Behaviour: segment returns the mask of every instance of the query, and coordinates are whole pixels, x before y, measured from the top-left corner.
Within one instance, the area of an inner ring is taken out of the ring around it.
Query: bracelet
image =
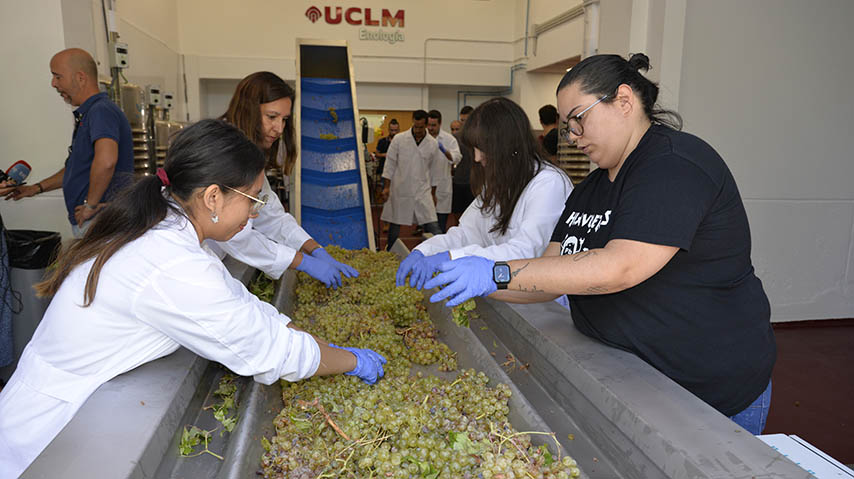
[[[40,182],[39,182],[35,184],[39,189],[39,194],[43,193],[44,191],[44,190]]]

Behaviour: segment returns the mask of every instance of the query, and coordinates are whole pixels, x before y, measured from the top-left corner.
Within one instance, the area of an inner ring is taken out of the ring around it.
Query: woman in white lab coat
[[[358,272],[350,266],[335,260],[304,230],[298,225],[294,217],[286,212],[277,194],[273,192],[265,176],[262,195],[267,195],[268,200],[246,229],[227,242],[218,242],[212,249],[219,249],[237,259],[264,272],[274,278],[280,277],[286,268],[301,270],[328,286],[336,289],[342,282],[341,275],[352,278],[358,276]],[[291,114],[295,97],[295,91],[278,76],[269,72],[256,72],[244,78],[238,85],[231,100],[227,111],[221,118],[244,132],[267,156],[268,165],[280,167],[286,176],[291,174],[296,156],[294,130]]]
[[[572,183],[563,171],[544,160],[526,114],[517,104],[505,98],[494,98],[482,104],[471,113],[462,130],[461,140],[475,151],[471,175],[472,188],[479,193],[460,218],[459,226],[450,228],[446,234],[435,236],[419,244],[401,264],[396,275],[397,286],[404,286],[406,277],[411,274],[409,285],[420,289],[443,262],[469,255],[477,255],[500,261],[524,258],[531,254],[541,255],[547,246],[564,204],[572,189]]]
[[[260,150],[235,128],[217,120],[205,120],[179,132],[170,148],[164,168],[155,176],[143,178],[105,209],[83,238],[60,256],[56,269],[36,289],[53,298],[33,338],[24,350],[16,371],[0,394],[0,478],[17,478],[62,429],[91,394],[105,382],[140,365],[169,354],[181,346],[267,385],[282,378],[293,382],[311,376],[346,372],[371,383],[383,375],[381,355],[369,350],[334,347],[290,326],[290,320],[269,304],[259,300],[230,275],[219,259],[199,245],[206,239],[226,241],[244,226],[261,203],[264,159]]]

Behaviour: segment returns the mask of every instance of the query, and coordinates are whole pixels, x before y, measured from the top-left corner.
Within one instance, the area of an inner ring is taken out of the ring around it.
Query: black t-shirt
[[[543,136],[542,142],[545,150],[549,155],[556,156],[558,148],[558,129],[553,127],[547,134]]]
[[[391,142],[391,138],[387,136],[388,137],[383,137],[377,141],[376,148],[376,152],[379,153],[386,154],[389,148]]]
[[[377,141],[376,148],[376,153],[387,154],[392,138],[388,136],[387,137],[383,137]],[[377,169],[377,175],[380,176],[382,175],[386,158],[385,156],[379,158]]]
[[[621,292],[602,295],[570,295],[572,319],[580,331],[607,344],[634,353],[727,416],[735,415],[751,404],[767,387],[776,357],[776,345],[770,322],[770,305],[750,260],[751,242],[747,215],[731,172],[713,148],[695,136],[662,126],[652,126],[626,159],[612,184],[605,169],[595,170],[572,191],[551,240],[560,243],[562,255],[604,247],[612,238],[679,247],[678,252],[660,271],[642,283]]]

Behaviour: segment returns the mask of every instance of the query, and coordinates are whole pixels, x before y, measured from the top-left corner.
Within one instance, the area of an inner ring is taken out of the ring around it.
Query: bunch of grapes
[[[516,432],[508,421],[510,388],[502,383],[490,388],[488,376],[474,370],[461,370],[453,381],[431,375],[411,374],[410,364],[436,365],[442,370],[456,370],[455,353],[437,339],[437,332],[422,305],[422,292],[406,287],[396,288],[393,281],[399,260],[392,254],[366,251],[348,251],[330,246],[330,254],[360,270],[360,278],[346,280],[338,290],[329,290],[300,272],[296,294],[298,299],[293,320],[299,327],[336,344],[373,349],[387,357],[386,376],[372,387],[352,376],[339,375],[313,378],[295,383],[282,382],[284,407],[275,420],[276,435],[269,441],[263,440],[267,452],[261,457],[264,478],[451,478],[478,479],[547,478],[551,479],[577,477],[580,473],[571,457],[554,458],[546,446],[533,446],[530,436],[539,432]]]

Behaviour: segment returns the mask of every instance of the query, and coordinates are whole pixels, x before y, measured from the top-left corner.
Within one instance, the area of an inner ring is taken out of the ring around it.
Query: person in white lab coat
[[[206,240],[226,241],[244,226],[262,203],[264,154],[237,129],[217,120],[204,120],[179,132],[170,148],[164,166],[156,175],[142,178],[101,212],[83,238],[60,256],[56,268],[36,289],[54,297],[7,386],[0,393],[0,478],[17,478],[71,419],[83,403],[103,382],[183,347],[264,384],[343,372],[373,384],[383,373],[384,358],[371,350],[336,347],[292,327],[288,318],[247,291],[243,284],[232,278],[220,260],[200,246]]]
[[[421,289],[443,262],[471,255],[478,255],[497,261],[505,261],[539,255],[545,251],[564,204],[572,190],[572,183],[564,172],[543,159],[541,148],[532,132],[530,123],[525,113],[517,104],[506,98],[494,98],[482,104],[473,111],[463,127],[461,139],[465,145],[474,149],[474,162],[471,173],[473,189],[481,191],[461,216],[459,226],[450,228],[446,234],[434,236],[418,245],[401,263],[396,275],[396,284],[403,287],[409,274],[409,286]]]
[[[423,110],[418,110],[413,113],[413,123],[411,129],[398,134],[394,137],[388,151],[383,176],[387,180],[382,195],[385,200],[380,220],[390,223],[387,240],[386,250],[390,250],[399,235],[401,225],[419,224],[427,233],[434,235],[441,234],[437,219],[436,209],[433,201],[431,187],[432,183],[431,174],[435,162],[446,161],[440,150],[436,139],[426,133],[426,123],[429,115]]]
[[[428,112],[427,129],[431,136],[437,139],[440,151],[444,156],[446,161],[438,161],[434,163],[435,169],[432,175],[433,184],[435,188],[436,206],[439,226],[443,233],[446,232],[447,220],[452,208],[452,196],[453,192],[451,167],[458,165],[463,156],[456,139],[453,135],[441,129],[442,119],[441,113],[435,109]]]
[[[286,212],[277,194],[273,192],[265,176],[262,192],[270,198],[246,229],[227,242],[219,242],[207,245],[222,257],[226,253],[248,265],[258,268],[273,278],[279,278],[288,267],[302,271],[324,283],[328,287],[336,288],[341,284],[342,276],[357,277],[359,273],[350,266],[335,260],[304,230],[300,227],[293,216]],[[227,111],[221,118],[244,132],[262,151],[266,152],[269,166],[276,166],[281,169],[286,177],[291,174],[296,156],[294,132],[291,116],[295,95],[294,90],[278,76],[269,72],[256,72],[244,78],[238,85],[231,100]]]

